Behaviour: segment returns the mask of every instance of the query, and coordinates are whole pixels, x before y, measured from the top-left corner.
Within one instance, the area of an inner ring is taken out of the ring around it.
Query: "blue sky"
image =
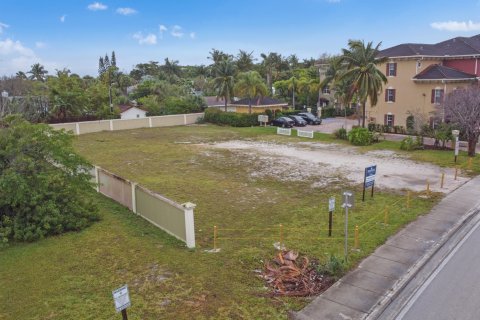
[[[421,43],[433,43],[459,36],[470,36],[480,33],[480,0],[394,1],[358,0],[153,0],[118,1],[50,0],[0,0],[0,75],[10,75],[20,71],[28,71],[32,63],[40,62],[52,73],[57,69],[69,68],[73,73],[97,75],[98,57],[115,49],[118,65],[122,71],[129,72],[135,64],[151,61],[163,62],[166,56],[183,64],[209,64],[207,57],[212,47],[234,54],[240,49],[254,52],[257,58],[261,53],[276,52],[286,55],[294,53],[301,58],[318,57],[323,53],[336,54],[346,45],[349,38],[382,43],[382,49],[405,42]]]

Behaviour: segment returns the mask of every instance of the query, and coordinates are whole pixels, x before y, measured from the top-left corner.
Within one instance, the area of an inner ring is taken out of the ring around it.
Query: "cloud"
[[[108,7],[108,6],[103,4],[99,2],[95,2],[93,3],[88,5],[87,8],[92,11],[106,10]]]
[[[434,22],[430,24],[431,27],[438,30],[447,31],[475,31],[480,30],[480,23],[475,23],[470,20],[468,21],[454,21],[438,22]]]
[[[150,33],[144,36],[141,32],[138,32],[133,35],[133,37],[136,41],[137,40],[140,45],[146,44],[147,45],[153,45],[157,43],[157,36],[154,34]]]
[[[64,14],[64,16],[63,14],[60,18],[60,20],[62,23],[65,22],[66,16],[68,16]]]
[[[135,9],[126,7],[127,8],[118,8],[116,11],[118,14],[125,15],[125,16],[132,15],[137,13],[137,9],[136,11]]]
[[[180,25],[176,25],[172,27],[171,34],[174,37],[178,38],[182,38],[184,35],[183,30],[182,32],[182,27],[178,26]]]
[[[36,41],[38,42],[35,42],[35,46],[40,49],[43,48],[47,47],[46,46],[46,43],[40,41]]]
[[[19,71],[25,71],[29,70],[31,66],[35,63],[40,63],[45,66],[45,68],[49,70],[53,70],[57,67],[56,63],[52,62],[46,62],[37,56],[33,50],[23,45],[20,41],[8,38],[4,40],[0,40],[0,69],[3,75],[14,74]]]
[[[189,35],[191,39],[195,39],[196,37],[196,33],[195,32],[191,32]]]
[[[4,29],[9,28],[9,25],[0,22],[0,34],[2,34],[4,30]]]

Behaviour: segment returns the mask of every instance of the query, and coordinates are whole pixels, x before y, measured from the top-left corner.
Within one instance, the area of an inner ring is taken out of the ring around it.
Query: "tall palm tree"
[[[250,71],[248,72],[240,73],[238,77],[238,81],[235,87],[235,91],[238,95],[249,99],[249,114],[253,113],[252,112],[252,99],[258,97],[262,97],[267,94],[268,90],[259,73],[255,71]]]
[[[231,99],[233,95],[234,84],[235,66],[231,59],[224,59],[216,64],[214,68],[215,76],[214,81],[213,79],[214,88],[217,94],[217,98],[224,97],[225,105],[225,113],[227,110],[227,104]]]
[[[243,72],[250,71],[253,67],[255,58],[254,60],[253,55],[253,50],[249,53],[245,51],[241,50],[239,50],[239,52],[236,58],[236,63],[238,71]]]
[[[376,65],[386,62],[387,57],[377,58],[381,42],[374,47],[371,41],[365,46],[364,41],[350,40],[348,44],[350,49],[342,49],[341,62],[346,63],[347,69],[341,76],[339,80],[346,79],[350,79],[358,98],[361,103],[363,116],[362,123],[362,127],[365,127],[366,109],[366,103],[369,98],[372,107],[378,103],[378,95],[382,89],[382,85],[387,83],[387,78]]]
[[[295,94],[298,89],[297,81],[298,83],[297,77],[293,76],[287,81],[289,82],[288,87],[288,89],[292,91],[292,106],[295,111]]]
[[[48,72],[40,63],[36,63],[31,66],[31,70],[26,73],[31,74],[29,78],[32,80],[38,80],[43,82],[45,80],[45,76]]]
[[[274,52],[270,52],[268,55],[263,53],[262,52],[261,57],[263,60],[261,64],[265,71],[268,90],[271,94],[272,92],[272,83],[277,80],[277,75],[280,68],[282,64],[282,56],[279,54]]]

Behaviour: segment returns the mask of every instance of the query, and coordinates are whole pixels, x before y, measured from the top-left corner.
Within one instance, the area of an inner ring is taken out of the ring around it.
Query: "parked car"
[[[294,121],[294,125],[297,126],[305,126],[307,125],[307,121],[302,118],[301,116],[295,115],[291,115],[287,117],[291,119]]]
[[[273,120],[271,124],[275,126],[286,128],[292,128],[294,124],[294,121],[291,119],[287,117],[280,117],[274,120]]]
[[[298,116],[302,117],[308,124],[319,125],[321,124],[322,120],[319,118],[315,116],[311,113],[307,112],[301,112],[303,113],[299,113]]]

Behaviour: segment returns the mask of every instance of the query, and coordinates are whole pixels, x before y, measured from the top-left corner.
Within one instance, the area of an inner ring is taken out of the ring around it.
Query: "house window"
[[[322,91],[323,94],[330,94],[330,91],[329,86],[325,86]]]
[[[387,76],[396,76],[397,67],[397,63],[387,63],[387,71],[386,69]]]
[[[443,101],[444,94],[444,90],[442,89],[432,89],[431,99],[431,103],[437,104],[441,104]]]
[[[386,88],[385,95],[385,101],[388,102],[395,102],[396,90],[394,89],[389,89],[391,88],[387,89]]]
[[[386,114],[385,117],[384,121],[386,126],[393,127],[394,125],[394,115],[392,114]]]

